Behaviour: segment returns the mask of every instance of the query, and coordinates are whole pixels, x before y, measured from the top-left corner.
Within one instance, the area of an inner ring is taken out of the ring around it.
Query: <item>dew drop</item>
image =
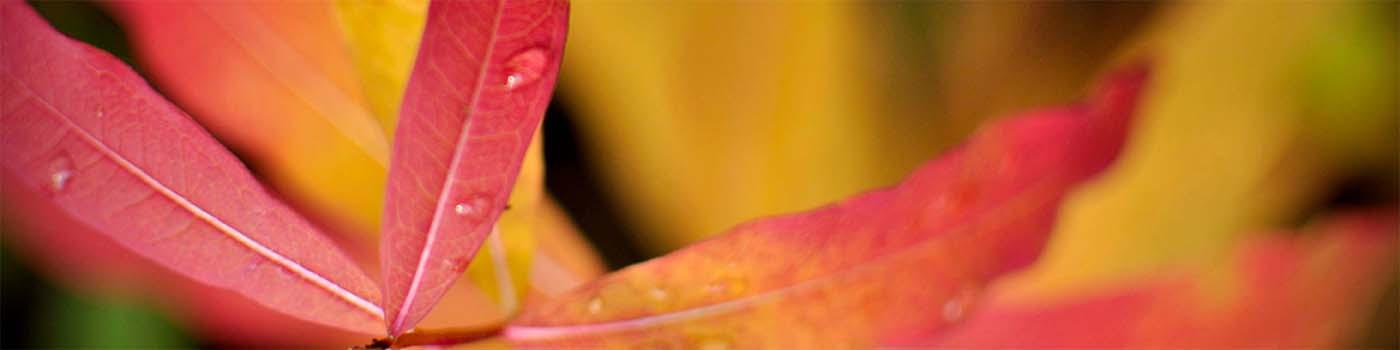
[[[722,338],[708,338],[702,340],[697,344],[696,348],[702,350],[725,350],[730,349],[730,343],[728,339]]]
[[[635,350],[668,350],[681,348],[685,347],[678,346],[673,340],[664,338],[655,339],[639,343],[631,348]]]
[[[453,270],[464,270],[467,266],[470,260],[463,258],[445,258],[441,260],[442,265],[447,268]]]
[[[963,316],[964,307],[960,298],[954,298],[945,302],[942,308],[942,315],[944,320],[948,322],[958,321]]]
[[[968,305],[974,298],[978,288],[967,286],[962,288],[950,299],[943,304],[942,311],[942,316],[945,321],[952,322],[959,320],[965,315]]]
[[[706,293],[718,295],[733,295],[742,293],[746,287],[742,280],[734,279],[727,279],[725,280],[719,280],[709,283],[704,287]]]
[[[713,282],[705,285],[705,292],[712,294],[720,294],[726,291],[728,288],[726,284],[722,282]]]
[[[506,64],[508,71],[504,84],[507,89],[513,90],[537,81],[544,73],[548,58],[544,49],[540,48],[530,48],[516,54],[509,59]]]
[[[60,191],[64,189],[68,181],[72,176],[72,172],[68,170],[59,170],[51,174],[50,179],[52,187],[55,191]]]
[[[477,196],[466,201],[455,204],[453,208],[454,213],[460,216],[468,216],[477,215],[484,212],[490,201],[485,196]]]
[[[61,156],[50,163],[48,168],[49,172],[49,189],[55,192],[63,191],[74,176],[71,162],[66,156]]]
[[[589,314],[598,314],[602,312],[603,302],[601,298],[595,297],[589,301],[587,307]]]
[[[652,299],[658,301],[662,301],[666,300],[669,296],[669,294],[666,290],[658,288],[651,288],[648,294]]]
[[[468,215],[474,213],[475,209],[471,206],[465,203],[459,203],[454,206],[454,212],[460,215]]]

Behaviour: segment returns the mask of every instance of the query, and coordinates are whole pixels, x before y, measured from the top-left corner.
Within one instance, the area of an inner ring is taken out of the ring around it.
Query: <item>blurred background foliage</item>
[[[689,2],[576,1],[558,93],[543,127],[546,187],[613,269],[662,254],[752,218],[813,207],[866,190],[891,185],[924,160],[961,141],[980,121],[1042,106],[1068,103],[1082,95],[1096,75],[1119,63],[1148,60],[1156,73],[1132,140],[1118,166],[1069,201],[1045,256],[1031,269],[1003,282],[1012,295],[1028,303],[1088,291],[1173,265],[1218,266],[1245,232],[1298,225],[1321,212],[1341,207],[1395,202],[1397,187],[1397,10],[1395,2],[1193,3],[886,2]],[[149,296],[101,293],[58,283],[36,272],[21,252],[6,244],[3,250],[4,347],[87,346],[217,346],[182,327],[167,306]],[[111,52],[138,67],[122,29],[101,7],[86,2],[32,2],[59,30]],[[374,227],[381,188],[349,188],[350,215],[366,222],[350,226]],[[1357,345],[1395,347],[1396,314],[1382,311],[1373,316],[1370,334]],[[253,162],[256,174],[275,174],[279,163]],[[1229,276],[1213,276],[1211,288],[1229,294]],[[1395,310],[1394,276],[1376,276],[1393,281],[1382,310]],[[298,193],[296,180],[271,182],[283,193]],[[371,96],[373,110],[385,110],[381,97]]]

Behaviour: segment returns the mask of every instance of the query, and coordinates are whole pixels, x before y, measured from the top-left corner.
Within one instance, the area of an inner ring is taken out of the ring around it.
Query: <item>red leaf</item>
[[[901,346],[951,348],[1106,348],[1242,348],[1325,348],[1343,346],[1348,335],[1354,335],[1390,279],[1395,270],[1397,217],[1393,208],[1368,212],[1351,213],[1327,220],[1307,235],[1275,236],[1246,244],[1237,252],[1232,283],[1241,289],[1223,296],[1210,295],[1219,289],[1194,284],[1218,268],[1203,269],[1184,273],[1168,273],[1120,286],[1118,290],[1042,304],[1017,304],[992,298],[962,325],[897,343]]]
[[[1006,271],[1023,266],[1038,254],[1054,221],[1057,205],[1066,193],[1110,164],[1121,146],[1144,71],[1132,70],[1118,76],[1087,105],[1034,113],[988,125],[971,138],[966,146],[922,167],[897,187],[872,192],[808,212],[764,219],[740,225],[723,236],[623,270],[546,303],[526,308],[505,334],[524,346],[617,346],[641,344],[662,347],[682,346],[737,348],[845,348],[869,346],[886,337],[932,330],[960,317],[965,301],[989,280]]]
[[[422,319],[464,269],[494,225],[507,200],[525,152],[547,106],[554,84],[566,33],[568,4],[558,0],[506,0],[498,1],[448,1],[431,3],[419,53],[406,91],[390,165],[381,249],[388,327],[391,334],[401,334]]]
[[[361,332],[375,332],[380,316],[375,285],[332,243],[282,203],[271,197],[236,159],[187,116],[149,88],[129,67],[107,54],[59,35],[30,9],[18,2],[5,2],[0,7],[0,85],[5,93],[0,98],[0,154],[8,185],[48,194],[47,200],[72,217],[142,255],[201,282],[232,289],[271,308],[311,321]]]
[[[103,3],[120,21],[148,78],[157,88],[263,175],[263,180],[293,206],[340,238],[351,239],[368,248],[377,247],[384,184],[389,154],[389,140],[366,105],[330,1],[115,1]]]
[[[366,339],[363,335],[346,332],[291,317],[264,307],[235,292],[197,282],[124,248],[110,237],[72,219],[68,214],[46,199],[48,194],[29,190],[22,186],[5,187],[5,200],[9,203],[23,203],[23,206],[4,206],[7,224],[18,223],[5,232],[5,244],[9,244],[9,251],[21,255],[49,277],[72,289],[111,295],[135,297],[158,303],[183,324],[187,324],[203,338],[225,345],[260,348],[326,346],[358,343]],[[18,183],[13,178],[5,184]]]

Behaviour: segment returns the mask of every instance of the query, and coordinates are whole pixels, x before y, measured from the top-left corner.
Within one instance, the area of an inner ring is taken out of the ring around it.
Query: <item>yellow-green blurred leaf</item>
[[[924,159],[964,137],[980,119],[1042,105],[1067,102],[1081,93],[1102,60],[1150,6],[1107,6],[1090,20],[1073,16],[1089,6],[1036,6],[1019,4],[683,3],[580,2],[575,4],[560,90],[580,117],[580,127],[611,191],[617,194],[628,223],[637,229],[654,254],[721,232],[735,223],[760,216],[806,209],[859,191],[889,185]]]
[[[560,89],[579,112],[581,128],[606,173],[607,185],[619,194],[630,223],[646,234],[654,252],[673,248],[722,231],[729,225],[760,215],[799,210],[893,181],[913,164],[886,167],[885,159],[898,150],[878,150],[869,115],[869,96],[853,86],[861,74],[854,66],[863,55],[852,6],[828,3],[650,3],[582,2],[574,4]]]
[[[1148,88],[1143,113],[1128,149],[1116,169],[1072,199],[1041,262],[1021,278],[1010,282],[1017,297],[1042,298],[1153,271],[1168,263],[1215,264],[1248,232],[1294,221],[1302,209],[1319,196],[1328,178],[1335,175],[1315,150],[1304,147],[1304,111],[1297,97],[1306,90],[1298,77],[1310,50],[1319,48],[1318,40],[1340,40],[1318,36],[1337,24],[1339,9],[1357,4],[1339,3],[1225,3],[1183,3],[1161,17],[1129,56],[1151,56],[1155,73],[1154,81]]]

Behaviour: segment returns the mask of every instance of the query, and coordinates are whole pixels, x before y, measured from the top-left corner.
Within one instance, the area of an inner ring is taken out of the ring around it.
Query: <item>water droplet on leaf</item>
[[[587,307],[589,314],[597,314],[601,313],[603,306],[603,302],[601,298],[595,297],[589,301]]]
[[[72,164],[70,160],[66,157],[58,157],[49,166],[49,174],[48,181],[49,189],[54,192],[58,192],[64,190],[74,175]]]
[[[703,350],[726,350],[730,348],[730,340],[723,338],[716,337],[714,338],[709,338],[703,339],[697,344],[696,348]]]
[[[954,298],[945,302],[942,308],[942,315],[945,321],[951,322],[960,319],[963,313],[963,305],[959,298]]]
[[[945,321],[952,322],[959,320],[964,316],[968,305],[973,299],[977,289],[973,287],[965,287],[958,291],[952,298],[945,302],[942,308],[942,316]]]
[[[666,300],[669,296],[669,294],[666,290],[658,288],[653,288],[649,291],[649,295],[653,300],[660,301]]]
[[[507,62],[505,67],[508,71],[504,85],[508,89],[513,90],[532,83],[538,80],[543,74],[548,62],[548,58],[545,50],[541,48],[531,48],[520,52],[510,58]]]
[[[725,295],[733,295],[742,293],[745,289],[745,285],[744,281],[736,279],[726,279],[724,280],[718,280],[710,283],[705,286],[705,292],[710,294]]]
[[[480,214],[484,212],[489,204],[490,201],[484,196],[475,196],[469,200],[457,203],[453,208],[454,213],[460,216],[471,216]]]
[[[474,213],[475,209],[469,205],[465,203],[457,203],[454,208],[454,212],[460,215],[468,215]]]
[[[60,191],[64,189],[68,181],[72,175],[71,171],[65,170],[61,170],[53,173],[50,178],[52,187],[56,191]]]

